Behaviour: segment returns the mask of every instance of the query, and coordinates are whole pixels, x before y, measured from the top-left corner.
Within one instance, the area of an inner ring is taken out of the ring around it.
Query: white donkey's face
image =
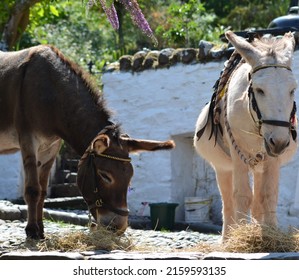
[[[291,33],[285,34],[283,38],[279,39],[273,44],[273,39],[269,45],[266,41],[255,40],[251,43],[237,36],[231,32],[225,33],[229,41],[234,45],[237,50],[252,68],[250,75],[250,103],[254,99],[258,113],[256,110],[252,113],[255,119],[260,121],[260,133],[264,139],[265,147],[269,156],[277,156],[283,153],[288,146],[291,140],[291,126],[296,126],[296,119],[294,115],[295,104],[294,101],[294,95],[297,85],[296,80],[291,70],[291,61],[294,48],[294,39]]]
[[[290,70],[284,68],[270,67],[258,71],[252,75],[252,89],[258,108],[260,111],[262,124],[261,127],[260,132],[264,139],[265,146],[267,153],[271,156],[277,156],[284,152],[289,145],[291,139],[290,126],[295,125],[294,110],[294,96],[297,84],[293,74]],[[266,120],[270,120],[275,122],[266,123]],[[288,121],[291,125],[287,125]]]

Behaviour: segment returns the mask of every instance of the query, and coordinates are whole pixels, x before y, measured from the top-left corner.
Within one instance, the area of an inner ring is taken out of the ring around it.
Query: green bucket
[[[175,218],[175,211],[176,207],[180,204],[176,203],[153,203],[149,204],[150,208],[150,212],[151,224],[152,229],[159,230],[163,229],[167,230],[171,230],[174,228]]]

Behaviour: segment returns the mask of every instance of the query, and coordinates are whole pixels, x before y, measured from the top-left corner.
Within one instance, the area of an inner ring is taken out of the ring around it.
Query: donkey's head
[[[79,164],[78,171],[77,182],[83,196],[88,206],[90,211],[97,223],[108,227],[115,230],[119,233],[123,233],[126,229],[128,224],[128,217],[129,211],[127,205],[127,195],[128,189],[133,173],[133,169],[129,155],[132,152],[152,151],[175,148],[174,142],[170,140],[165,142],[133,139],[125,135],[120,134],[118,130],[115,126],[111,126],[104,129],[95,137],[81,159]]]
[[[227,39],[233,44],[237,51],[251,67],[248,76],[249,110],[252,117],[256,123],[260,134],[264,139],[265,147],[269,156],[277,156],[282,154],[289,145],[292,136],[295,141],[296,137],[296,124],[294,95],[297,85],[297,83],[291,69],[291,62],[295,44],[294,38],[291,33],[287,33],[281,38],[255,39],[251,42],[235,35],[232,31],[226,33]]]

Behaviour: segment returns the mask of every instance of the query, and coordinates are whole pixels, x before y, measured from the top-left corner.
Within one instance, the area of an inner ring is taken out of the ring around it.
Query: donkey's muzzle
[[[105,213],[100,213],[100,211],[98,209],[96,220],[98,225],[103,226],[110,231],[117,233],[119,235],[123,234],[126,230],[128,226],[128,216],[126,216],[118,215],[114,213],[109,211]]]
[[[276,157],[284,153],[286,149],[289,145],[290,143],[290,139],[286,140],[281,140],[270,137],[267,142],[266,138],[264,142],[265,143],[265,147],[268,155],[272,157]]]

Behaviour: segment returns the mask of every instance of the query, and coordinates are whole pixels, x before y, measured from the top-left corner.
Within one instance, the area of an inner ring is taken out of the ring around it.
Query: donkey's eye
[[[264,95],[264,91],[262,89],[258,88],[256,88],[256,93],[260,95]]]
[[[292,89],[294,90],[291,90],[290,94],[293,95],[295,94],[296,89]]]
[[[109,173],[105,172],[106,171],[97,170],[97,174],[100,176],[103,181],[109,184],[112,184],[114,181],[112,177]]]

